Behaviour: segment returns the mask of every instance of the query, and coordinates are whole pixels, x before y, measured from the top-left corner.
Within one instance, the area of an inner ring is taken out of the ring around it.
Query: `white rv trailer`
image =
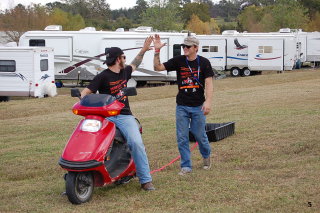
[[[32,96],[40,98],[46,95],[50,96],[54,96],[57,94],[54,79],[54,62],[53,49],[44,47],[0,47],[0,92],[1,100],[8,100],[8,96]]]
[[[278,71],[287,70],[292,70],[296,61],[298,56],[298,52],[296,49],[296,38],[294,35],[286,34],[273,35],[261,33],[240,33],[236,31],[228,31],[220,35],[207,35],[203,36],[199,35],[200,45],[199,54],[208,58],[215,69],[220,70],[230,70],[233,76],[248,76],[252,74],[252,72],[260,72],[266,70],[274,70]],[[283,66],[272,67],[267,64],[277,59],[279,62],[281,59]],[[257,47],[269,49],[269,54],[262,50],[259,51]],[[280,47],[282,51],[282,54],[277,53]],[[279,46],[279,42],[282,44]],[[272,51],[276,49],[276,52]],[[264,58],[262,55],[263,52]]]
[[[318,65],[320,62],[320,32],[308,32],[306,38],[306,44],[307,42],[306,49],[306,61],[309,62],[316,62]]]
[[[266,34],[279,35],[288,34],[292,34],[296,36],[297,42],[297,48],[300,53],[299,55],[300,57],[297,61],[296,68],[300,68],[301,67],[301,63],[308,62],[313,62],[319,64],[320,62],[320,32],[305,32],[300,29],[296,29],[285,28],[281,29],[277,32],[273,32],[265,33]]]
[[[105,56],[101,57],[101,60],[93,60],[71,71],[68,68],[76,63],[91,57],[97,57],[101,54],[105,53],[105,48],[116,47],[123,49],[132,49],[125,52],[127,59],[127,63],[130,63],[139,52],[147,36],[156,34],[148,31],[142,32],[126,32],[96,31],[92,30],[68,31],[28,31],[22,35],[19,42],[19,46],[44,46],[54,48],[55,62],[55,75],[56,79],[76,79],[86,81],[92,80],[94,76],[107,68],[103,63]],[[133,72],[132,76],[135,81],[176,81],[176,72],[167,73],[166,71],[160,72],[155,72],[153,68],[153,51],[149,51],[145,55],[142,63],[137,70]],[[181,55],[181,44],[188,33],[175,33],[157,32],[161,37],[162,41],[168,44],[161,50],[160,60],[165,61],[177,55]]]

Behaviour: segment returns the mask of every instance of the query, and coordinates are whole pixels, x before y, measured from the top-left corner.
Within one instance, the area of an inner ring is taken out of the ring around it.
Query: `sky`
[[[9,9],[14,7],[18,4],[20,3],[27,6],[28,5],[29,5],[32,3],[38,4],[40,3],[43,5],[50,2],[61,1],[59,0],[0,0],[0,9],[2,10]],[[106,1],[110,6],[111,10],[113,10],[123,8],[131,8],[136,5],[136,0],[106,0]],[[217,2],[220,0],[213,0],[213,2]]]
[[[28,5],[29,5],[32,3],[38,4],[40,3],[43,5],[50,2],[60,1],[61,2],[60,0],[0,0],[0,6],[1,10],[13,8],[15,6],[20,3],[27,6]],[[136,0],[106,0],[106,2],[111,6],[109,7],[113,10],[115,9],[126,8],[130,8],[136,5]]]

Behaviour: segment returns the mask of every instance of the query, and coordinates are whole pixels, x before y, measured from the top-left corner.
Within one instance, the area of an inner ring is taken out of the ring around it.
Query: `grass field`
[[[213,152],[213,168],[209,171],[201,170],[202,160],[197,148],[192,154],[194,172],[188,176],[182,177],[177,175],[179,168],[179,161],[162,171],[153,174],[153,179],[157,190],[153,192],[141,191],[137,178],[125,185],[95,188],[92,200],[88,203],[77,206],[70,204],[66,196],[60,195],[64,190],[63,171],[57,162],[68,139],[81,117],[73,115],[70,109],[77,99],[69,97],[69,89],[59,89],[59,96],[53,98],[35,99],[19,99],[0,104],[0,189],[0,212],[185,212],[320,212],[320,70],[311,69],[288,72],[281,74],[272,73],[243,78],[228,78],[215,81],[212,111],[207,118],[207,122],[216,123],[235,121],[235,134],[221,141],[211,144]],[[138,96],[130,98],[132,110],[142,123],[144,132],[143,137],[152,170],[160,167],[179,155],[175,139],[175,99],[177,85],[159,87],[138,89]]]

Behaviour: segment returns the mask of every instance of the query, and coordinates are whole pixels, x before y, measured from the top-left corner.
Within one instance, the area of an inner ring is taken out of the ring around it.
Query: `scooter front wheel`
[[[94,186],[93,181],[93,176],[91,172],[68,172],[67,176],[66,177],[66,193],[68,198],[71,203],[75,204],[79,204],[84,203],[90,200],[91,199]]]

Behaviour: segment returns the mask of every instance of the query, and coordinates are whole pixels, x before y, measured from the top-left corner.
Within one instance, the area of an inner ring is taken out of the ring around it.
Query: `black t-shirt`
[[[178,105],[191,106],[193,107],[202,105],[205,100],[204,91],[205,83],[205,79],[209,77],[213,77],[214,75],[211,65],[208,59],[201,56],[197,56],[199,57],[193,61],[187,61],[186,56],[182,55],[181,56],[177,56],[164,63],[164,65],[167,71],[177,71],[177,79],[178,87],[179,91],[176,98],[176,102]],[[200,63],[200,68],[198,71],[198,67]],[[193,70],[191,74],[190,68]]]
[[[128,81],[131,77],[132,71],[132,67],[127,65],[124,69],[120,70],[119,74],[114,72],[109,69],[104,70],[100,74],[96,75],[89,85],[86,87],[89,89],[95,94],[98,90],[100,94],[110,94],[114,96],[120,95],[120,90],[125,87],[127,87],[127,83]],[[127,115],[131,115],[132,113],[130,109],[128,97],[126,96],[125,96],[119,101],[125,104],[125,107],[121,110],[120,114]]]

